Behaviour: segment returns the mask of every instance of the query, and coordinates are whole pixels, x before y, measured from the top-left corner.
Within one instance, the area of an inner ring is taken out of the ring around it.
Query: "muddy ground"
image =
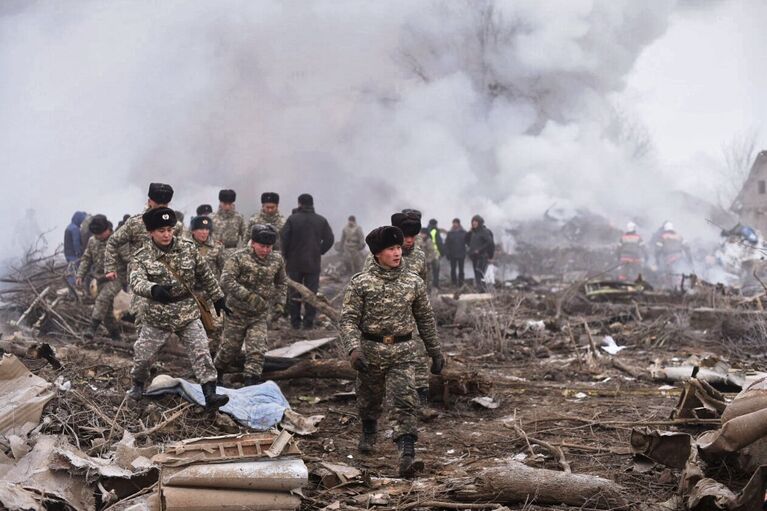
[[[450,395],[446,403],[435,403],[436,418],[420,422],[417,451],[427,467],[416,481],[383,485],[380,478],[396,478],[397,454],[390,439],[380,438],[376,454],[363,456],[355,450],[360,428],[353,399],[343,395],[353,390],[353,382],[330,379],[293,379],[278,382],[294,409],[305,415],[325,415],[318,433],[299,440],[310,471],[321,461],[344,463],[363,470],[370,482],[329,489],[313,483],[304,492],[303,510],[321,509],[338,501],[340,508],[368,508],[370,494],[387,492],[388,503],[379,509],[414,508],[418,502],[451,500],[439,483],[513,457],[532,467],[562,470],[557,458],[528,439],[540,439],[560,448],[573,472],[602,476],[623,485],[629,510],[668,500],[677,492],[679,472],[659,466],[637,471],[629,444],[631,428],[644,425],[665,430],[703,431],[702,426],[673,426],[668,420],[680,394],[681,383],[666,386],[643,372],[633,376],[613,363],[645,370],[649,365],[679,364],[690,356],[711,354],[743,368],[763,369],[762,339],[751,324],[738,324],[716,317],[703,327],[691,322],[692,309],[711,305],[746,308],[738,297],[724,297],[721,290],[705,288],[683,294],[663,293],[616,297],[598,304],[587,299],[578,283],[521,282],[495,290],[493,299],[464,309],[452,299],[434,296],[440,335],[450,367],[476,373],[493,383],[487,394],[499,406],[491,410],[470,401],[475,395]],[[23,359],[31,371],[51,381],[71,381],[73,390],[63,391],[46,407],[44,433],[66,434],[74,444],[96,456],[119,439],[115,426],[139,433],[156,427],[184,402],[176,396],[135,404],[123,399],[129,386],[130,350],[103,337],[87,343],[60,335],[40,335],[55,346],[65,368],[55,371],[45,360]],[[245,430],[222,414],[213,419],[194,406],[176,420],[139,440],[144,443],[158,443]],[[335,335],[331,324],[308,332],[292,331],[283,319],[270,334],[272,348],[300,339]],[[155,366],[157,372],[195,379],[185,360],[165,352]],[[598,348],[598,358],[590,347],[592,341],[597,347],[608,334],[624,349],[614,357]],[[737,489],[747,476],[716,466],[720,479]],[[536,505],[534,495],[529,502],[509,503],[509,509],[572,509],[563,505]],[[325,289],[331,303],[337,306],[342,284],[330,282]],[[333,345],[309,354],[313,358],[334,358],[339,352]],[[726,334],[734,328],[738,336]]]

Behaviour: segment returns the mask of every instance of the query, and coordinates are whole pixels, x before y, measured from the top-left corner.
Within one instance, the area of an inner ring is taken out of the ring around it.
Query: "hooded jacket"
[[[88,214],[82,211],[76,211],[72,217],[71,222],[67,227],[65,231],[64,242],[64,254],[67,261],[73,261],[79,259],[82,255],[84,251],[81,238],[80,226]]]
[[[467,233],[465,242],[468,247],[468,254],[471,259],[485,258],[490,258],[494,255],[495,246],[492,232],[484,225],[484,220],[480,215],[475,215],[471,221],[477,220],[479,224],[477,228],[473,228]]]

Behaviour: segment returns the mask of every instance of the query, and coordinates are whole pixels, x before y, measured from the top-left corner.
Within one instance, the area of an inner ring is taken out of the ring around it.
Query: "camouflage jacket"
[[[142,218],[143,213],[131,217],[109,237],[106,246],[104,261],[104,273],[119,272],[121,254],[128,255],[129,259],[123,262],[126,264],[131,262],[136,251],[146,242],[150,239]],[[179,221],[174,228],[174,235],[179,237],[183,230],[183,226]],[[150,208],[145,208],[145,212]]]
[[[352,226],[348,224],[344,226],[342,233],[341,244],[343,251],[355,253],[361,251],[366,245],[365,236],[360,226],[356,224]]]
[[[105,276],[104,269],[104,258],[107,241],[102,241],[93,236],[88,241],[86,248],[80,260],[80,264],[77,273],[77,277],[83,279],[89,274],[97,279],[101,279]]]
[[[439,354],[441,349],[436,330],[436,324],[424,281],[406,268],[386,269],[374,262],[374,265],[355,275],[351,280],[345,292],[339,329],[341,341],[347,353],[361,346],[361,332],[378,335],[404,335],[417,332],[422,339],[430,357]]]
[[[213,235],[216,241],[222,243],[225,248],[239,248],[249,236],[246,232],[246,222],[242,214],[236,211],[224,211],[220,208],[211,218],[213,225]]]
[[[429,276],[429,272],[424,253],[417,245],[408,251],[403,248],[402,255],[405,268],[412,272],[417,274],[427,285],[431,282]],[[371,269],[377,265],[373,255],[370,253],[366,259],[364,269],[367,270]]]
[[[251,316],[265,313],[270,303],[279,304],[284,304],[287,298],[287,281],[284,261],[281,255],[273,252],[263,259],[258,257],[249,246],[238,250],[232,254],[226,262],[220,280],[222,289],[227,293],[229,306],[238,313]]]
[[[272,215],[268,215],[261,211],[259,213],[255,214],[250,218],[247,229],[246,239],[250,239],[253,226],[257,224],[263,224],[275,226],[279,234],[284,226],[285,222],[285,218],[278,212]],[[280,236],[278,235],[277,241],[272,249],[276,250],[280,250]]]
[[[189,237],[193,242],[200,254],[209,266],[216,279],[220,278],[226,258],[224,248],[221,244],[215,243],[209,236],[205,243],[201,243],[196,240],[190,235]]]
[[[178,238],[174,238],[170,249],[166,252],[161,250],[151,241],[146,242],[133,255],[130,277],[130,286],[135,294],[148,299],[143,319],[148,325],[165,330],[177,331],[201,316],[196,302],[186,288],[166,266],[163,261],[167,262],[183,282],[190,288],[198,286],[205,291],[207,299],[214,302],[224,296],[210,268],[191,241]],[[166,304],[152,300],[151,290],[153,285],[172,285],[171,294],[174,302]]]

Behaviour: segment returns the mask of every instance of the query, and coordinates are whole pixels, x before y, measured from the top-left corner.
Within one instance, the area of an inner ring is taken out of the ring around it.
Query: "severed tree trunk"
[[[592,475],[567,473],[544,469],[535,469],[518,462],[510,461],[506,465],[486,468],[473,477],[453,478],[447,479],[443,484],[445,489],[454,500],[464,502],[493,502],[505,504],[517,502],[526,502],[538,504],[563,504],[593,508],[610,509],[628,505],[622,495],[623,488],[613,481]]]

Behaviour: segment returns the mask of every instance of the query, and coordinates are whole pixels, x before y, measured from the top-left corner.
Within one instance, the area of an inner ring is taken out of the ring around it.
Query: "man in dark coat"
[[[80,227],[87,216],[87,212],[77,211],[73,215],[70,224],[65,228],[64,245],[64,252],[65,258],[69,265],[67,273],[67,280],[73,287],[75,283],[75,275],[78,269],[79,261],[83,254],[84,250],[81,234]]]
[[[324,217],[315,213],[313,198],[310,194],[303,194],[298,197],[298,206],[287,220],[281,232],[282,252],[286,261],[287,274],[290,279],[302,284],[315,293],[318,291],[321,268],[321,256],[327,252],[334,244],[334,236],[330,226]],[[297,330],[302,324],[300,295],[291,288],[289,299],[289,307],[291,326]],[[307,302],[304,306],[303,329],[312,329],[317,310]]]
[[[445,251],[451,267],[451,281],[454,286],[463,286],[464,282],[464,265],[466,253],[466,237],[467,233],[460,223],[460,219],[456,218],[452,221],[451,230],[447,232],[445,243]]]
[[[484,225],[484,219],[479,215],[475,215],[472,219],[471,223],[472,227],[471,231],[467,233],[465,242],[468,247],[468,255],[472,261],[475,285],[480,292],[486,292],[486,287],[484,280],[485,273],[487,269],[489,260],[493,257],[495,246],[492,232]]]

